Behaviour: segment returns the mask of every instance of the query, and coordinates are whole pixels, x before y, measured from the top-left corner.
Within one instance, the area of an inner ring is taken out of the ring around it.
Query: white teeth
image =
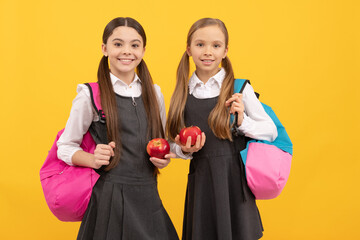
[[[127,62],[131,62],[133,60],[129,59],[120,59],[120,61]]]

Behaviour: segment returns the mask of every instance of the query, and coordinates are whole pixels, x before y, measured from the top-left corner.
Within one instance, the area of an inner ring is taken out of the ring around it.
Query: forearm
[[[75,152],[72,157],[71,160],[72,160],[72,164],[78,166],[86,167],[95,168],[95,159],[94,154],[89,153],[81,150],[80,150],[76,152]]]
[[[269,141],[271,142],[275,140],[277,136],[277,130],[275,124],[270,120],[272,119],[268,120],[256,121],[249,117],[245,115],[244,116],[244,121],[243,119],[242,124],[238,129],[246,136],[255,139],[260,140],[264,140]]]

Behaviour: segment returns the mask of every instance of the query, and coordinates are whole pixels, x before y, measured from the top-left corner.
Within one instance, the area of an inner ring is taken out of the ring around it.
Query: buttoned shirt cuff
[[[240,133],[242,134],[240,135],[245,135],[246,129],[249,129],[252,123],[251,124],[251,120],[250,117],[247,116],[245,112],[244,113],[244,118],[241,125],[237,127],[237,131]]]

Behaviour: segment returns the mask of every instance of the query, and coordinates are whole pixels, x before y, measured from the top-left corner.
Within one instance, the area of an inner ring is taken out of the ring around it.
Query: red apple
[[[160,138],[156,138],[151,140],[150,140],[148,144],[147,145],[147,153],[152,157],[163,159],[166,154],[169,154],[170,150],[170,146],[166,139]]]
[[[191,138],[191,144],[192,146],[195,145],[197,138],[197,137],[199,134],[201,138],[201,133],[202,133],[200,128],[196,126],[192,126],[190,127],[186,127],[182,129],[181,130],[179,134],[180,138],[180,142],[184,145],[186,145],[187,140],[190,135]]]

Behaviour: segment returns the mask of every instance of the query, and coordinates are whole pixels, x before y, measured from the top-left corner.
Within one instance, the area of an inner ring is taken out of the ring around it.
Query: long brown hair
[[[109,141],[115,141],[116,145],[115,154],[110,163],[105,169],[107,171],[115,167],[120,162],[121,145],[121,141],[119,133],[118,113],[113,86],[110,77],[110,72],[108,62],[108,57],[103,56],[100,62],[97,74],[100,92],[101,104],[106,117],[107,134]],[[147,137],[149,138],[164,137],[164,131],[161,123],[160,112],[158,104],[153,104],[158,102],[152,78],[144,60],[142,59],[136,70],[142,83],[142,97],[148,120]],[[143,40],[143,47],[146,47],[146,35],[142,26],[134,19],[128,17],[124,18],[120,17],[114,19],[108,23],[104,30],[102,39],[104,44],[106,44],[108,39],[116,28],[122,26],[130,27],[136,30]],[[154,170],[157,174],[157,169]]]
[[[189,56],[185,50],[177,69],[177,80],[175,89],[171,99],[166,128],[167,134],[172,141],[185,125],[184,120],[184,111],[188,93],[189,73],[190,68],[189,65]],[[211,112],[208,118],[208,123],[214,134],[219,138],[232,140],[229,123],[230,119],[229,111],[225,106],[225,101],[232,96],[234,85],[234,74],[231,63],[227,55],[222,61],[221,65],[225,69],[226,73],[221,89],[217,104]],[[228,47],[229,38],[227,29],[224,23],[220,19],[207,18],[203,18],[194,23],[189,30],[187,37],[187,47],[191,46],[192,36],[198,29],[215,25],[219,27],[224,34],[225,38],[225,46]]]

